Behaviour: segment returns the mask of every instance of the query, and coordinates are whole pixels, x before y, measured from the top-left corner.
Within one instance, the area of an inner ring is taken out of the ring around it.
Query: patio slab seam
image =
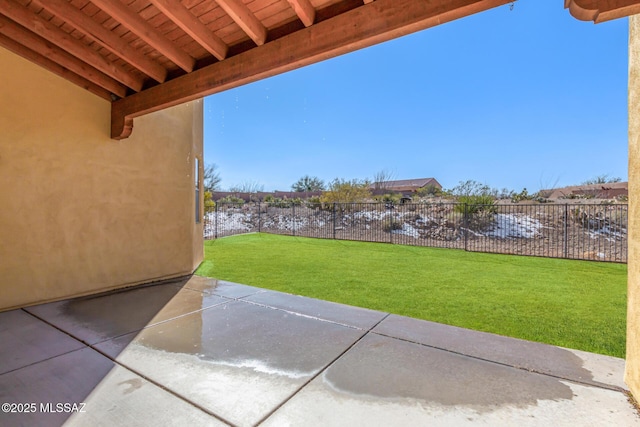
[[[141,328],[121,333],[93,343],[86,343],[88,346],[97,350],[96,346],[107,342],[136,332],[140,332],[144,330],[158,326],[172,321],[178,319],[213,308],[229,303],[231,301],[222,301],[213,305],[196,310],[184,313],[173,317],[149,324],[148,324]]]
[[[397,337],[374,331],[369,331],[373,334],[392,339],[419,345],[425,347],[434,349],[457,355],[498,365],[520,370],[525,372],[537,374],[575,383],[578,384],[589,387],[594,387],[617,392],[626,393],[627,390],[613,385],[609,385],[602,383],[597,384],[578,380],[574,378],[569,378],[565,376],[556,375],[546,372],[542,372],[535,369],[528,369],[523,367],[494,360],[480,357],[449,349],[423,343],[403,338]]]
[[[299,387],[288,397],[281,402],[254,425],[254,427],[258,427],[272,416],[313,381],[325,372],[346,354],[360,342],[379,324],[387,318],[391,314],[387,313],[384,317],[377,322],[368,329],[366,330],[358,328],[353,328],[357,330],[362,330],[365,332],[349,346],[321,369],[316,374],[312,376]],[[337,322],[328,322],[332,324]],[[322,320],[321,318],[316,320]]]
[[[70,338],[81,343],[84,347],[79,348],[86,348],[91,346],[83,341],[72,335],[66,331],[27,311],[22,308],[20,310],[28,315],[32,316],[37,320],[53,328],[66,335]],[[64,355],[69,354],[80,349],[76,348],[71,350],[60,353],[34,362],[29,364],[0,373],[2,375],[17,371],[24,368],[35,365],[42,362]]]
[[[301,317],[324,322],[334,324],[340,326],[346,327],[352,329],[365,331],[369,332],[372,328],[376,326],[383,320],[387,318],[390,314],[386,312],[382,319],[369,329],[361,328],[356,326],[343,323],[327,319],[306,314],[269,305],[241,299],[237,299],[236,301],[246,303],[264,308],[270,309],[287,313]]]
[[[98,343],[92,345],[88,345],[88,347],[110,360],[116,365],[142,378],[147,381],[197,409],[232,427],[238,427],[237,425],[210,411],[187,398],[167,387],[140,372],[126,365],[119,362],[116,358],[93,346],[100,344]]]
[[[235,301],[241,300],[252,296],[256,294],[267,292],[267,290],[265,289],[256,288],[257,290],[251,293],[244,295],[235,297],[222,294],[209,290],[196,288],[198,287],[189,286],[189,280],[185,284],[173,283],[167,283],[170,285],[177,287],[181,289],[186,289],[194,291],[201,292],[205,294],[219,297]],[[203,277],[202,275],[197,277]],[[235,283],[229,282],[231,284]]]

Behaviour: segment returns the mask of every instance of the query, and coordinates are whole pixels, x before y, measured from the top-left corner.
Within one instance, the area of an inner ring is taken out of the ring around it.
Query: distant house
[[[422,178],[418,179],[396,180],[391,181],[377,182],[371,184],[370,188],[376,192],[380,191],[391,192],[396,192],[406,194],[415,192],[423,188],[433,187],[439,190],[442,190],[442,185],[434,178]]]
[[[628,182],[619,182],[615,183],[607,183],[571,186],[561,188],[553,189],[540,190],[539,194],[543,197],[550,199],[555,199],[572,198],[578,196],[586,196],[599,199],[610,199],[622,196],[628,196]]]

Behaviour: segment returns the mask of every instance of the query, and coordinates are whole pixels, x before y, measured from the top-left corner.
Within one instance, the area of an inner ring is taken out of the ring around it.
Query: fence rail
[[[220,203],[205,213],[205,238],[209,239],[250,232],[258,232],[318,238],[350,240],[460,249],[470,251],[627,263],[627,236],[628,204],[547,204],[479,205],[448,203],[390,205],[381,203],[317,204],[254,203],[236,204]]]

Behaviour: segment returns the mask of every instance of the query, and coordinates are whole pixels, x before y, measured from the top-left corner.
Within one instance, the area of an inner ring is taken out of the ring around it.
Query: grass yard
[[[205,259],[196,274],[260,287],[332,301],[514,337],[619,357],[625,357],[626,297],[627,265],[618,264],[464,252],[457,250],[359,242],[314,239],[265,234],[247,234],[205,242]]]

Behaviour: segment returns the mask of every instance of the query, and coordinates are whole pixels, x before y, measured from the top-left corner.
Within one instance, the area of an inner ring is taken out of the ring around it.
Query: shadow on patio
[[[323,425],[532,425],[640,425],[640,421],[623,391],[624,360],[484,333],[194,276],[167,282],[0,313],[0,403],[16,403],[10,408],[24,413],[0,412],[0,425],[236,425],[240,426]]]

